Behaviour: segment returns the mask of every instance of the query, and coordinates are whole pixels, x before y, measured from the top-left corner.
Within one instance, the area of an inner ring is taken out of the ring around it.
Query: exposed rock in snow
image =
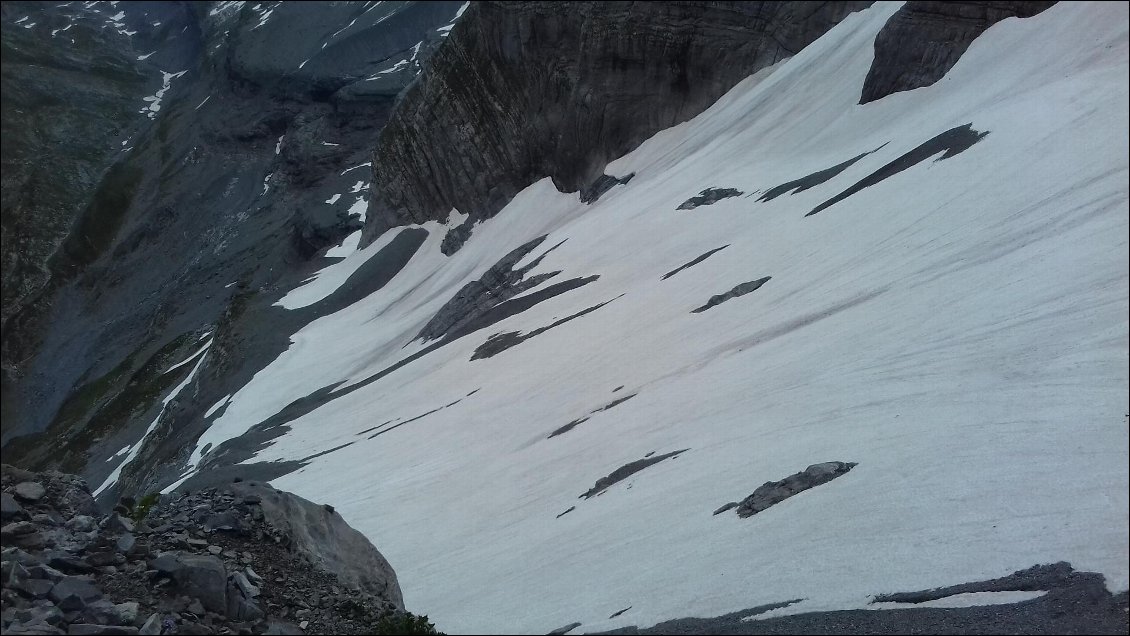
[[[715,295],[710,298],[707,303],[697,308],[692,310],[692,313],[700,313],[729,300],[755,291],[771,279],[771,277],[765,277],[753,281],[747,282],[736,285],[733,289],[722,294]]]
[[[743,192],[733,188],[707,188],[701,191],[699,195],[689,198],[677,207],[678,210],[688,210],[696,208],[700,206],[711,205],[726,198],[742,196]]]
[[[796,473],[778,481],[770,481],[757,488],[753,493],[741,501],[727,504],[715,511],[715,515],[736,507],[738,516],[744,518],[752,516],[801,492],[828,482],[847,473],[858,464],[834,461],[811,465],[803,471]]]
[[[874,61],[865,81],[859,103],[864,104],[898,92],[932,85],[944,76],[957,62],[975,39],[993,24],[1010,17],[1026,18],[1036,15],[1055,4],[1055,0],[1004,0],[979,2],[951,2],[917,1],[908,2],[893,15],[876,37]]]

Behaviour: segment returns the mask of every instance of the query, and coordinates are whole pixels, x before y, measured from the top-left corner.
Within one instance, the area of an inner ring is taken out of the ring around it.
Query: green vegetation
[[[430,635],[441,634],[429,620],[426,615],[415,615],[408,612],[385,615],[374,624],[373,634],[382,635],[405,634],[409,635],[416,634],[426,634]]]
[[[131,513],[131,517],[134,522],[138,524],[146,518],[153,507],[159,502],[161,495],[159,492],[152,492],[142,497]]]
[[[5,449],[25,456],[32,467],[38,470],[54,468],[77,473],[83,470],[89,449],[100,440],[119,431],[134,418],[149,409],[159,397],[191,371],[192,365],[187,364],[173,372],[163,373],[170,360],[186,355],[195,342],[189,332],[175,338],[147,359],[136,371],[133,364],[137,352],[129,356],[108,373],[77,388],[63,404],[45,432],[13,439]]]
[[[137,193],[144,172],[131,159],[113,165],[99,184],[90,203],[77,220],[74,227],[51,260],[51,269],[65,278],[69,278],[88,265],[96,261],[101,254],[111,246]]]

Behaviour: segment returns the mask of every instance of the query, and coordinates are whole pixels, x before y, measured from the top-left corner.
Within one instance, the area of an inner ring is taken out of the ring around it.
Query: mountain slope
[[[5,55],[4,312],[3,440],[6,455],[19,456],[24,466],[79,471],[94,484],[102,483],[127,458],[132,467],[122,478],[127,490],[143,478],[192,436],[192,429],[179,425],[179,414],[195,397],[241,385],[286,346],[285,326],[265,331],[260,306],[271,306],[270,290],[295,285],[318,266],[312,259],[363,226],[370,150],[400,91],[414,80],[422,62],[443,40],[465,3],[169,3],[5,3],[4,46],[27,51],[20,57]],[[72,144],[44,147],[44,139],[69,138],[79,123],[95,131]],[[58,108],[29,109],[22,96],[57,95]],[[88,83],[112,96],[116,111],[89,96]],[[37,71],[38,66],[63,65],[71,74]],[[34,171],[8,170],[10,163],[26,162]],[[88,158],[87,145],[106,151]],[[34,293],[9,295],[35,284]]]
[[[310,499],[330,501],[374,540],[396,566],[406,597],[448,631],[535,631],[579,621],[587,631],[802,599],[783,612],[866,607],[873,594],[997,578],[1039,563],[1065,562],[1104,574],[1111,591],[1127,589],[1127,261],[1127,11],[1120,5],[1062,3],[1028,19],[1007,19],[986,29],[940,82],[859,105],[877,35],[900,6],[885,3],[849,17],[800,53],[743,81],[695,119],[659,133],[604,171],[633,178],[589,205],[541,180],[522,191],[450,258],[439,251],[444,237],[465,215],[394,230],[331,265],[278,302],[293,313],[324,302],[335,310],[296,331],[289,348],[239,390],[211,405],[182,479],[237,456],[292,471],[276,482]],[[857,463],[850,472],[748,519],[711,512],[763,484],[831,460]],[[417,336],[452,301],[475,308],[473,320],[427,339]],[[354,292],[369,263],[382,263],[384,282],[370,294]],[[517,279],[537,283],[514,293]]]

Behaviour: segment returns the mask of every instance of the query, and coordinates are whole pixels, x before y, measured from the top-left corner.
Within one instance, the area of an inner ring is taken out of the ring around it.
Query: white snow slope
[[[609,175],[637,174],[589,207],[543,180],[521,193],[451,258],[438,252],[446,227],[430,222],[428,239],[403,271],[379,292],[298,332],[290,349],[237,393],[196,449],[237,436],[296,398],[334,382],[356,383],[422,348],[413,336],[454,293],[516,246],[548,232],[536,255],[565,239],[531,274],[562,270],[551,282],[599,273],[600,279],[443,347],[302,417],[254,461],[296,459],[354,441],[274,483],[335,508],[378,546],[397,570],[407,604],[449,632],[544,632],[575,620],[590,631],[688,616],[711,616],[786,599],[808,599],[788,611],[863,607],[877,593],[923,589],[1001,576],[1036,564],[1068,560],[1078,569],[1101,572],[1115,592],[1128,586],[1128,96],[1127,4],[1062,3],[1031,19],[1008,19],[987,30],[939,83],[858,106],[876,34],[899,4],[883,3],[852,16],[793,58],[738,85],[699,118],[662,132],[608,168]],[[858,461],[853,471],[746,520],[712,510],[818,461]],[[987,137],[945,161],[925,160],[810,217],[809,210],[936,134],[968,123]],[[391,239],[395,231],[330,267],[283,306],[303,306],[327,294]],[[615,297],[612,303],[486,359],[469,361],[474,349],[496,331],[528,332]],[[757,194],[838,163],[887,143],[821,186],[761,203]],[[647,453],[688,449],[585,501],[577,498],[599,478]],[[675,208],[705,187],[734,187],[748,194],[687,211]],[[765,275],[773,277],[760,290],[693,314],[710,296]],[[548,433],[628,393],[639,395],[550,440]],[[407,420],[462,398],[460,402],[373,438],[358,433],[389,420]],[[661,275],[725,243],[731,246],[666,280]]]

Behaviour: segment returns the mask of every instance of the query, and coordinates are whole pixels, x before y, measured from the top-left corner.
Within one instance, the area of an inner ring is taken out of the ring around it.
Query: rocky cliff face
[[[125,500],[109,515],[101,515],[83,479],[59,472],[32,473],[5,465],[0,468],[2,487],[3,592],[0,596],[0,612],[4,633],[19,634],[404,633],[399,629],[414,628],[413,633],[434,633],[424,618],[406,615],[395,573],[378,550],[328,506],[321,506],[258,482],[240,482],[189,494],[176,495],[160,502]]]
[[[1054,5],[1054,1],[935,2],[929,1],[912,1],[906,3],[888,22],[875,39],[875,59],[863,88],[860,104],[864,104],[898,92],[931,85],[943,77],[957,62],[972,42],[990,26],[1008,17],[1031,17]]]
[[[491,217],[524,187],[547,175],[565,193],[583,189],[601,178],[605,165],[660,130],[694,117],[744,77],[799,51],[853,11],[868,6],[869,2],[821,3],[787,2],[642,2],[524,3],[476,2],[455,27],[446,45],[432,58],[420,80],[410,88],[382,133],[373,159],[373,190],[363,244],[395,226],[445,218],[455,207],[473,222]],[[466,227],[444,249],[453,252],[469,233]]]
[[[3,278],[3,440],[6,452],[27,466],[64,468],[100,483],[111,469],[103,460],[151,431],[160,440],[184,405],[241,384],[277,352],[285,325],[266,328],[279,289],[296,286],[321,260],[319,254],[362,226],[369,156],[397,94],[414,79],[426,57],[442,42],[463,3],[218,3],[5,3],[3,17],[4,74]],[[141,448],[129,459],[143,475],[166,459]],[[211,356],[206,369],[193,372],[204,347]],[[186,381],[183,395],[175,401],[171,392]]]
[[[19,376],[33,354],[38,321],[52,304],[52,290],[73,273],[73,265],[97,250],[116,219],[114,212],[136,184],[132,170],[110,170],[123,156],[122,140],[131,138],[154,123],[137,112],[146,105],[141,99],[153,83],[160,85],[161,74],[153,63],[138,59],[139,51],[151,51],[160,43],[174,57],[196,48],[200,33],[187,28],[191,17],[187,5],[175,3],[144,3],[146,16],[139,12],[127,20],[107,3],[66,3],[10,2],[0,9],[3,53],[2,92],[0,111],[3,153],[0,255],[3,265],[0,280],[2,289],[3,375],[3,416],[6,423],[18,420],[15,395]]]

